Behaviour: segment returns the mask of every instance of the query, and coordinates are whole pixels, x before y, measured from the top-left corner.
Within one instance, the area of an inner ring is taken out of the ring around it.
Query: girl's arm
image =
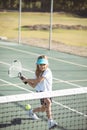
[[[40,78],[32,79],[24,79],[23,82],[27,82],[31,87],[35,88],[36,85],[40,82],[44,80],[44,77],[38,77]]]

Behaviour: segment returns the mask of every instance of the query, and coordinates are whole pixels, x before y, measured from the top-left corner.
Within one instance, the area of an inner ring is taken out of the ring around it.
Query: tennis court
[[[17,78],[9,78],[8,74],[8,70],[10,65],[12,61],[16,59],[21,61],[23,69],[23,74],[27,77],[31,78],[34,76],[35,66],[36,60],[38,56],[44,54],[48,56],[49,61],[49,65],[52,71],[53,75],[53,88],[54,92],[56,90],[62,93],[65,91],[75,89],[77,90],[74,92],[79,92],[77,91],[82,90],[85,92],[77,96],[73,94],[73,97],[72,95],[65,97],[64,95],[61,99],[61,96],[56,99],[55,98],[53,109],[54,113],[54,117],[57,121],[59,123],[59,127],[55,128],[55,130],[71,130],[69,129],[76,130],[87,130],[87,58],[68,54],[59,52],[52,50],[48,50],[40,48],[27,45],[20,44],[8,42],[0,41],[0,96],[8,96],[22,94],[28,94],[36,91],[29,86],[24,84]],[[23,108],[25,103],[25,99],[21,104],[21,101],[13,104],[11,103],[7,106],[11,105],[10,109],[9,107],[9,112],[4,116],[8,118],[7,119],[3,119],[3,124],[1,120],[0,123],[0,129],[3,130],[10,130],[8,129],[15,130],[23,129],[28,130],[26,129],[34,130],[38,130],[42,129],[43,130],[47,130],[46,120],[45,118],[42,124],[43,117],[44,119],[46,115],[39,115],[41,118],[41,120],[36,122],[35,121],[31,121],[25,114],[24,115],[25,111]],[[18,121],[17,119],[18,124],[13,123],[15,122],[10,122],[13,118],[12,116],[8,117],[11,113],[15,111],[16,109],[16,116],[14,113],[14,117],[18,119]],[[37,105],[38,100],[37,102],[31,100],[30,104],[31,103],[33,107]],[[0,113],[3,113],[7,110],[6,104],[4,105],[6,108],[4,109],[0,108],[1,109]],[[15,110],[13,109],[12,111],[12,106],[16,106]],[[23,114],[21,117],[19,113]],[[2,118],[1,114],[0,114],[0,118]],[[20,122],[20,119],[22,119],[22,122]],[[21,111],[19,112],[17,114],[17,111]],[[70,116],[68,118],[67,114],[68,115]],[[68,101],[66,104],[66,100]],[[9,121],[6,120],[8,119]]]

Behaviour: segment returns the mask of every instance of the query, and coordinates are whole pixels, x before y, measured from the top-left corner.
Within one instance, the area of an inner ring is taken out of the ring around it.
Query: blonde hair
[[[39,65],[37,64],[35,73],[38,78],[40,76],[44,73],[39,69]],[[42,55],[38,57],[37,60],[38,61],[40,59],[44,59],[48,60],[47,56],[43,55]]]

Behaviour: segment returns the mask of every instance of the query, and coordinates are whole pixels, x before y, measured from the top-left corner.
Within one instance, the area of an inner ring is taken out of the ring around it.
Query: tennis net
[[[29,104],[33,107],[32,108],[38,107],[40,104],[39,100],[43,98],[52,97],[52,112],[53,118],[58,124],[58,126],[53,129],[58,130],[87,130],[87,87],[83,88],[81,88],[69,89],[53,91],[48,93],[46,92],[34,93],[14,95],[6,96],[1,96],[0,99],[0,130],[40,130],[48,130],[47,120],[46,113],[37,113],[39,120],[32,120],[27,113],[25,109],[25,105],[28,104]]]

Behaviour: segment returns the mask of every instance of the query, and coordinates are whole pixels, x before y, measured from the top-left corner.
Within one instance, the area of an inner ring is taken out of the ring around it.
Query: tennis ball
[[[25,107],[26,110],[30,110],[31,109],[31,105],[29,104],[28,103]]]

